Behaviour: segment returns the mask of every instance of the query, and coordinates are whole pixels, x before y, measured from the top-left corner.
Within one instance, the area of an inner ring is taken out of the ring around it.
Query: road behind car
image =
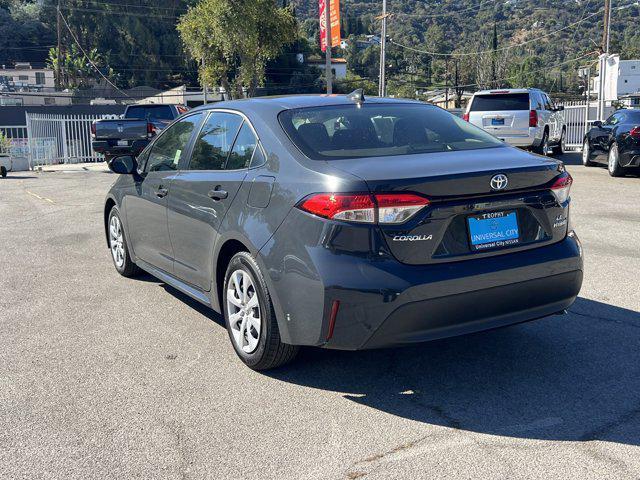
[[[0,345],[0,478],[344,478],[634,478],[640,476],[640,287],[637,280],[640,269],[640,178],[610,178],[605,169],[580,167],[578,155],[567,156],[570,174],[574,177],[572,219],[585,250],[585,276],[581,296],[567,316],[557,316],[514,327],[402,349],[356,352],[305,350],[296,364],[265,375],[240,367],[220,317],[149,276],[131,282],[115,273],[104,240],[101,217],[104,194],[116,177],[103,172],[12,174],[0,186]]]

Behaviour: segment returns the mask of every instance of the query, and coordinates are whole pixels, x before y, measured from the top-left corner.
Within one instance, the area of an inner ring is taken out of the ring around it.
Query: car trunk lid
[[[543,245],[559,240],[566,235],[567,205],[559,205],[549,188],[563,170],[562,164],[555,160],[537,156],[509,147],[499,147],[479,150],[385,157],[351,159],[332,161],[331,165],[364,179],[372,193],[413,192],[429,198],[431,203],[403,224],[379,224],[391,253],[401,262],[415,264],[433,263],[500,254],[509,251]],[[504,238],[509,242],[492,245],[488,242],[473,243],[470,222],[486,221],[476,233],[485,234],[495,228],[517,227],[516,238]],[[491,183],[496,175],[505,175],[507,182],[506,186]]]

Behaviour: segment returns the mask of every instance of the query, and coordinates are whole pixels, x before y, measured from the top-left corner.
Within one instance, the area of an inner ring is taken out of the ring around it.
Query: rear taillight
[[[570,190],[573,180],[569,173],[565,172],[556,179],[554,183],[551,187],[552,192],[555,196],[559,204],[565,203],[569,198]]]
[[[92,122],[90,126],[91,135],[92,137],[96,137],[96,126],[95,122]]]
[[[155,126],[151,123],[147,123],[147,136],[150,137],[154,136],[156,134],[156,130]]]
[[[636,126],[630,130],[630,136],[636,138],[636,139],[640,139],[640,126]]]
[[[321,193],[312,195],[301,202],[298,207],[307,212],[325,218],[351,222],[366,223],[397,224],[403,223],[411,218],[419,211],[430,203],[428,199],[418,195],[406,193],[390,194],[378,194],[372,195],[364,193]]]
[[[470,114],[469,113],[465,113],[462,115],[462,119],[468,122],[470,117]]]
[[[529,127],[537,127],[538,125],[538,118],[537,111],[535,110],[530,110],[529,115]]]

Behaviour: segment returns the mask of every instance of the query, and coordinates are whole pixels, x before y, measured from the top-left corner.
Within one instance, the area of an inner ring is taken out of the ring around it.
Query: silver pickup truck
[[[145,147],[152,137],[180,115],[189,109],[183,105],[146,104],[144,105],[131,105],[127,107],[122,118],[113,120],[109,119],[95,121],[91,126],[92,144],[93,151],[104,155],[107,161],[118,155],[138,155]]]

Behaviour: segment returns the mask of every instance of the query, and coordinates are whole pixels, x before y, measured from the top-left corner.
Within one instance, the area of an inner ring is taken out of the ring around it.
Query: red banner
[[[320,39],[320,43],[322,51],[326,51],[326,21],[325,12],[326,2],[330,2],[331,41],[331,46],[335,47],[339,46],[341,42],[340,25],[340,17],[339,0],[319,0]]]

